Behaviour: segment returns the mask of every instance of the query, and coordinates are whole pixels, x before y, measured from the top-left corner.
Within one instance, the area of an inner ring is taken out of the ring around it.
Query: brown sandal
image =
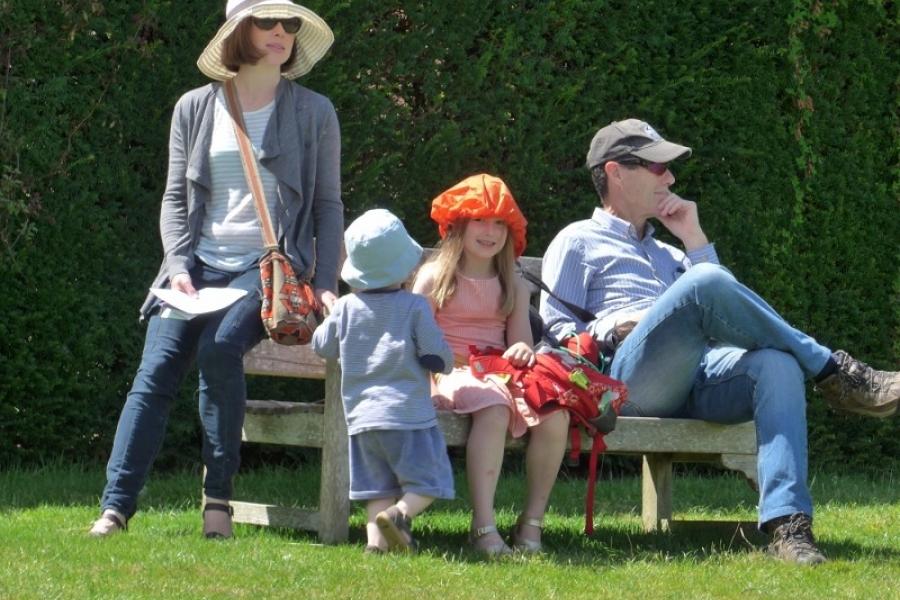
[[[204,520],[203,530],[204,536],[208,539],[228,539],[233,537],[231,518],[233,515],[233,508],[229,505],[224,504],[207,502],[202,509]],[[225,512],[229,517],[226,524],[226,527],[222,529],[214,528],[207,521],[207,513],[211,511],[216,512]]]

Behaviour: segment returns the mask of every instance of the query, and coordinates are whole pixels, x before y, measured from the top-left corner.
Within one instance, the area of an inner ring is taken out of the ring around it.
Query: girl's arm
[[[452,350],[446,341],[443,332],[437,324],[432,311],[423,299],[413,312],[413,331],[419,362],[428,370],[435,373],[448,373],[452,370],[454,363],[454,358]]]
[[[412,292],[424,296],[428,302],[433,312],[436,312],[436,308],[432,299],[431,295],[434,285],[434,267],[433,263],[426,263],[419,269],[412,286]]]
[[[530,366],[534,364],[533,340],[528,316],[529,309],[530,291],[527,284],[521,276],[515,275],[515,298],[514,309],[507,319],[506,333],[507,349],[503,356],[516,366]]]

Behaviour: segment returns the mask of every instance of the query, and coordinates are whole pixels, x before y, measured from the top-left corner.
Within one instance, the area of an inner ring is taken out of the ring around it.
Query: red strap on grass
[[[605,451],[607,447],[604,440],[604,436],[598,433],[594,435],[589,462],[589,468],[588,485],[585,508],[585,535],[592,535],[594,531],[593,521],[594,503],[594,495],[596,483],[597,460],[600,453]]]

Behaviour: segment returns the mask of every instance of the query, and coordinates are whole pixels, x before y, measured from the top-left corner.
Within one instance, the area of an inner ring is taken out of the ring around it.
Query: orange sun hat
[[[509,234],[513,240],[515,257],[521,256],[525,250],[527,221],[518,206],[508,187],[500,178],[486,174],[479,174],[467,178],[456,184],[436,197],[432,202],[431,217],[438,225],[440,237],[444,239],[452,224],[460,219],[499,218],[505,221],[508,227]]]

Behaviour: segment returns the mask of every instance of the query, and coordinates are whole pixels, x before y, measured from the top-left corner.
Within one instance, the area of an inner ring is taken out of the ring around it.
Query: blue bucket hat
[[[401,283],[407,280],[420,261],[423,251],[420,245],[410,237],[401,221],[387,209],[373,209],[366,212],[351,223],[344,234],[347,257],[341,270],[341,278],[352,287],[359,290],[377,289]]]

